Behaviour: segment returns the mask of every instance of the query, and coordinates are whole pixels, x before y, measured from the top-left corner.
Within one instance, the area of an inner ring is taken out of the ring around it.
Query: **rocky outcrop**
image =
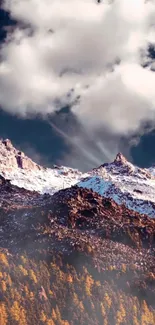
[[[123,154],[119,152],[116,156],[115,160],[114,161],[115,165],[116,164],[124,165],[127,164],[127,160],[126,159],[123,155]]]
[[[79,228],[77,229],[85,230],[94,231],[99,237],[121,242],[130,246],[139,247],[155,247],[155,219],[152,219],[146,216],[130,210],[124,205],[119,205],[111,199],[105,198],[90,190],[76,187],[69,189],[63,190],[55,194],[53,198],[52,210],[54,215],[58,218],[59,222],[73,229]]]
[[[17,169],[15,168],[30,170],[34,169],[35,170],[39,170],[40,168],[40,166],[34,162],[29,158],[22,152],[16,149],[13,145],[9,139],[4,139],[6,140],[1,139],[3,140],[0,140],[0,171],[4,171],[4,169],[10,170]]]

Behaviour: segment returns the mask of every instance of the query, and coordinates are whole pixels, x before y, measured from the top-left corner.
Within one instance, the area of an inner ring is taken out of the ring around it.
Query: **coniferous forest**
[[[53,195],[42,195],[19,188],[2,178],[0,186],[0,319],[0,325],[146,325],[155,325],[155,219],[149,217],[127,209],[126,205],[119,205],[111,199],[102,197],[91,190],[75,186],[70,189],[64,189]]]

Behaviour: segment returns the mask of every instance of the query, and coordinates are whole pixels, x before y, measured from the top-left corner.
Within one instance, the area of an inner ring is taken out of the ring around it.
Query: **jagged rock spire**
[[[121,152],[119,152],[116,156],[115,161],[114,159],[114,163],[125,164],[128,162],[127,160]]]

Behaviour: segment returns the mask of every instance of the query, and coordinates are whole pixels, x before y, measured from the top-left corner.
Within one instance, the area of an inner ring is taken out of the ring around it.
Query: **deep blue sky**
[[[51,128],[47,122],[42,120],[38,118],[28,119],[21,119],[17,116],[13,116],[3,111],[3,106],[0,110],[0,137],[6,138],[10,138],[16,146],[27,152],[32,158],[38,160],[38,162],[50,165],[57,162],[62,160],[63,156],[69,149],[61,137]],[[155,130],[150,133],[142,136],[138,145],[132,148],[131,153],[132,158],[134,163],[140,166],[149,166],[155,163]],[[8,25],[9,26],[15,24],[4,11],[0,10],[0,44],[4,41],[6,34],[3,27]],[[155,52],[153,48],[149,50],[151,56],[155,56]]]
[[[55,163],[59,160],[61,160],[65,151],[68,150],[62,138],[57,135],[52,129],[49,124],[41,119],[37,118],[33,119],[21,119],[16,116],[11,116],[13,115],[8,114],[1,110],[0,113],[0,137],[5,138],[9,138],[13,143],[17,147],[24,151],[34,159],[36,158],[39,162],[48,165]]]

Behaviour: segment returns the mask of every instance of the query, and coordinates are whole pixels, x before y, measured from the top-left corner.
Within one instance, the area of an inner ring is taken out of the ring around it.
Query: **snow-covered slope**
[[[11,184],[16,185],[19,187],[23,187],[28,190],[36,191],[42,194],[46,193],[53,194],[61,189],[70,187],[80,181],[85,175],[75,169],[69,168],[62,166],[55,166],[52,168],[45,168],[39,165],[34,162],[22,152],[17,150],[12,144],[10,140],[6,139],[7,140],[0,140],[0,174],[11,181]]]
[[[146,169],[139,168],[127,161],[123,155],[119,153],[114,161],[111,163],[104,164],[99,167],[94,169],[86,174],[83,174],[78,170],[62,166],[53,166],[53,168],[44,168],[35,163],[22,152],[17,150],[8,139],[6,140],[0,140],[0,174],[11,181],[12,184],[26,189],[32,191],[36,191],[42,194],[47,193],[52,195],[59,190],[70,187],[76,184],[80,187],[89,188],[103,196],[112,198],[119,204],[124,204],[129,208],[153,217],[155,216],[155,167],[153,167]]]
[[[54,169],[46,168],[48,169],[43,168],[40,170],[30,170],[28,171],[17,168],[11,171],[6,171],[2,172],[2,174],[5,178],[9,178],[10,179],[12,184],[20,187],[24,187],[25,189],[33,191],[33,190],[38,192],[42,194],[47,193],[51,194],[51,195],[60,190],[66,188],[70,187],[80,181],[83,174],[75,170],[65,167],[60,167],[60,169]]]
[[[128,162],[123,155],[119,153],[114,161],[114,162],[100,166],[89,173],[89,177],[79,182],[77,186],[89,188],[103,196],[112,198],[119,204],[125,204],[128,208],[148,215],[154,217],[155,215],[155,169],[142,169],[135,166]]]

